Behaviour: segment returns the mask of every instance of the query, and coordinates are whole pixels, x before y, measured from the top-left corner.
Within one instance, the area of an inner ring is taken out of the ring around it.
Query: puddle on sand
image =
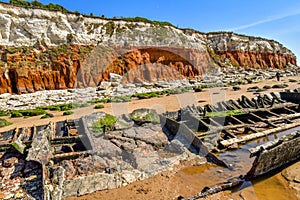
[[[189,185],[195,185],[199,188],[199,192],[201,191],[200,190],[207,186],[212,186],[220,182],[226,181],[228,178],[229,173],[226,173],[230,170],[218,166],[213,164],[202,164],[204,165],[196,166],[192,166],[186,167],[180,170],[177,174],[177,175],[181,177],[179,178]]]
[[[288,187],[288,184],[286,180],[282,177],[281,172],[278,173],[269,177],[261,177],[252,181],[254,193],[256,195],[256,199],[261,200],[298,200],[294,191]]]
[[[265,143],[289,134],[295,131],[300,130],[300,126],[292,129],[275,134],[270,135],[264,138],[259,139],[246,144],[241,146],[236,150],[231,151],[227,151],[218,155],[218,158],[224,161],[231,166],[231,169],[224,168],[211,164],[206,164],[199,166],[191,166],[180,170],[181,178],[192,184],[196,184],[202,189],[206,186],[210,187],[228,180],[228,179],[244,175],[249,171],[255,158],[249,158],[250,154],[248,149],[261,145]],[[241,188],[235,189],[233,196],[239,197],[240,200],[240,193],[243,193],[246,199],[256,200],[297,200],[297,198],[294,191],[289,188],[287,181],[283,178],[280,173],[274,174],[269,174],[258,178],[250,182],[245,183]]]

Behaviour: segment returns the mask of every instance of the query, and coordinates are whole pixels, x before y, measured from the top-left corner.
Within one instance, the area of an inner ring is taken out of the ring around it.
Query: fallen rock
[[[248,93],[249,92],[253,92],[256,91],[260,89],[258,86],[255,86],[247,88]]]
[[[128,129],[132,127],[133,127],[134,123],[134,122],[125,115],[123,114],[122,116],[118,117],[118,119],[116,123],[115,124],[115,129],[118,130]]]
[[[119,75],[114,73],[111,73],[109,74],[110,78],[110,82],[115,82],[120,83],[120,81],[121,81],[123,77]]]
[[[277,85],[273,85],[272,88],[284,88],[288,87],[288,84],[275,84]]]
[[[233,90],[236,91],[241,90],[241,87],[237,86],[233,86]]]

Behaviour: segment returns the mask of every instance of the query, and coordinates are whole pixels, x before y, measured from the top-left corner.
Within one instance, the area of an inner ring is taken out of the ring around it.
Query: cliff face
[[[189,77],[202,76],[211,66],[218,65],[222,67],[229,66],[240,66],[260,68],[270,67],[283,68],[289,64],[296,65],[296,58],[292,52],[275,41],[239,35],[231,33],[214,33],[206,34],[197,32],[193,30],[184,30],[169,26],[158,24],[139,22],[128,22],[120,20],[109,20],[97,18],[85,17],[74,14],[64,14],[60,12],[23,8],[0,3],[0,93],[25,93],[48,89],[60,89],[78,87],[96,86],[103,80],[107,80],[110,72],[124,75],[124,82],[165,80]]]
[[[295,65],[297,65],[296,59],[295,55],[281,44],[275,41],[255,37],[238,35],[233,33],[216,33],[212,34],[207,34],[207,42],[209,45],[210,53],[215,62],[221,66],[225,66],[229,64],[236,66],[248,67],[259,68],[267,68],[269,67],[281,69],[288,65],[288,63]]]

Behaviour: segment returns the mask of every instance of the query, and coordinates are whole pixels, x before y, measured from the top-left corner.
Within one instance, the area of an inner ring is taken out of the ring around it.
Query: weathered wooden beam
[[[292,110],[287,107],[282,108],[292,113],[298,113],[296,111]]]
[[[215,120],[213,118],[209,118],[210,122],[214,124],[218,127],[223,126],[223,125],[219,123]]]
[[[270,126],[275,127],[276,127],[278,126],[274,124],[271,122],[267,120],[269,119],[264,119],[253,113],[250,113],[248,114],[254,117],[262,122],[266,123],[267,124]]]
[[[229,100],[229,101],[232,105],[236,107],[235,109],[242,109],[242,108],[237,101],[233,100]]]
[[[252,134],[249,135],[245,135],[237,138],[234,138],[222,141],[219,143],[225,148],[226,148],[236,143],[240,144],[241,143],[247,142],[255,139],[269,135],[275,133],[287,130],[295,127],[300,126],[300,121],[289,124],[285,124],[279,127],[278,127],[271,129],[266,130]]]
[[[279,117],[281,116],[269,110],[265,111],[268,112],[268,113],[277,117]]]
[[[224,126],[218,127],[212,127],[209,131],[196,135],[199,137],[208,136],[212,134],[214,134],[218,132],[221,132],[223,130],[227,130],[240,128],[244,128],[244,127],[248,125],[246,124],[239,124],[237,125]]]
[[[274,122],[282,120],[286,120],[290,121],[290,119],[298,118],[300,117],[300,113],[294,113],[296,114],[291,114],[284,116],[280,116],[275,118],[271,118],[267,119],[267,121],[272,122]]]
[[[67,153],[57,154],[53,156],[53,160],[56,162],[61,160],[70,159],[74,159],[79,157],[91,155],[94,152],[90,151],[83,151],[79,152],[71,152]]]
[[[69,144],[76,143],[81,141],[82,136],[70,136],[72,137],[68,137],[56,138],[50,141],[51,145],[65,144]]]
[[[242,184],[245,180],[244,181],[243,177],[239,177],[237,178],[233,178],[227,181],[216,185],[212,187],[206,187],[199,193],[193,196],[193,197],[187,198],[181,197],[183,196],[178,197],[178,200],[194,200],[207,197],[207,196],[232,188]]]
[[[293,106],[297,106],[297,104],[291,103],[283,103],[281,104],[277,104],[272,107],[266,108],[257,108],[259,109],[253,108],[243,109],[244,112],[249,113],[261,111],[271,111],[275,109],[277,109]]]
[[[269,142],[265,144],[258,146],[252,149],[249,149],[250,153],[250,157],[256,157],[249,172],[246,174],[245,179],[248,180],[267,173],[271,171],[298,160],[300,157],[299,151],[300,151],[300,132],[294,132],[290,134]]]
[[[237,136],[229,132],[229,131],[225,129],[221,132],[225,133],[225,135],[229,136],[231,138],[237,138]]]
[[[238,123],[240,124],[244,124],[244,122],[243,122],[234,116],[227,116],[232,119]]]

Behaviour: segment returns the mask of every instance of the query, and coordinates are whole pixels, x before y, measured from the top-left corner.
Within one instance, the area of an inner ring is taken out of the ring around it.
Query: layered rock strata
[[[109,73],[124,75],[124,82],[139,82],[143,81],[152,82],[160,80],[170,80],[179,79],[184,77],[193,78],[210,72],[212,67],[217,66],[225,67],[230,66],[237,66],[259,68],[265,68],[269,67],[282,69],[289,65],[296,65],[296,57],[291,51],[276,41],[260,38],[240,35],[233,33],[202,33],[188,29],[180,29],[175,27],[157,23],[128,21],[120,19],[106,19],[56,11],[18,7],[0,2],[0,93],[28,93],[43,90],[61,89],[79,87],[96,87],[101,81],[109,79]]]

